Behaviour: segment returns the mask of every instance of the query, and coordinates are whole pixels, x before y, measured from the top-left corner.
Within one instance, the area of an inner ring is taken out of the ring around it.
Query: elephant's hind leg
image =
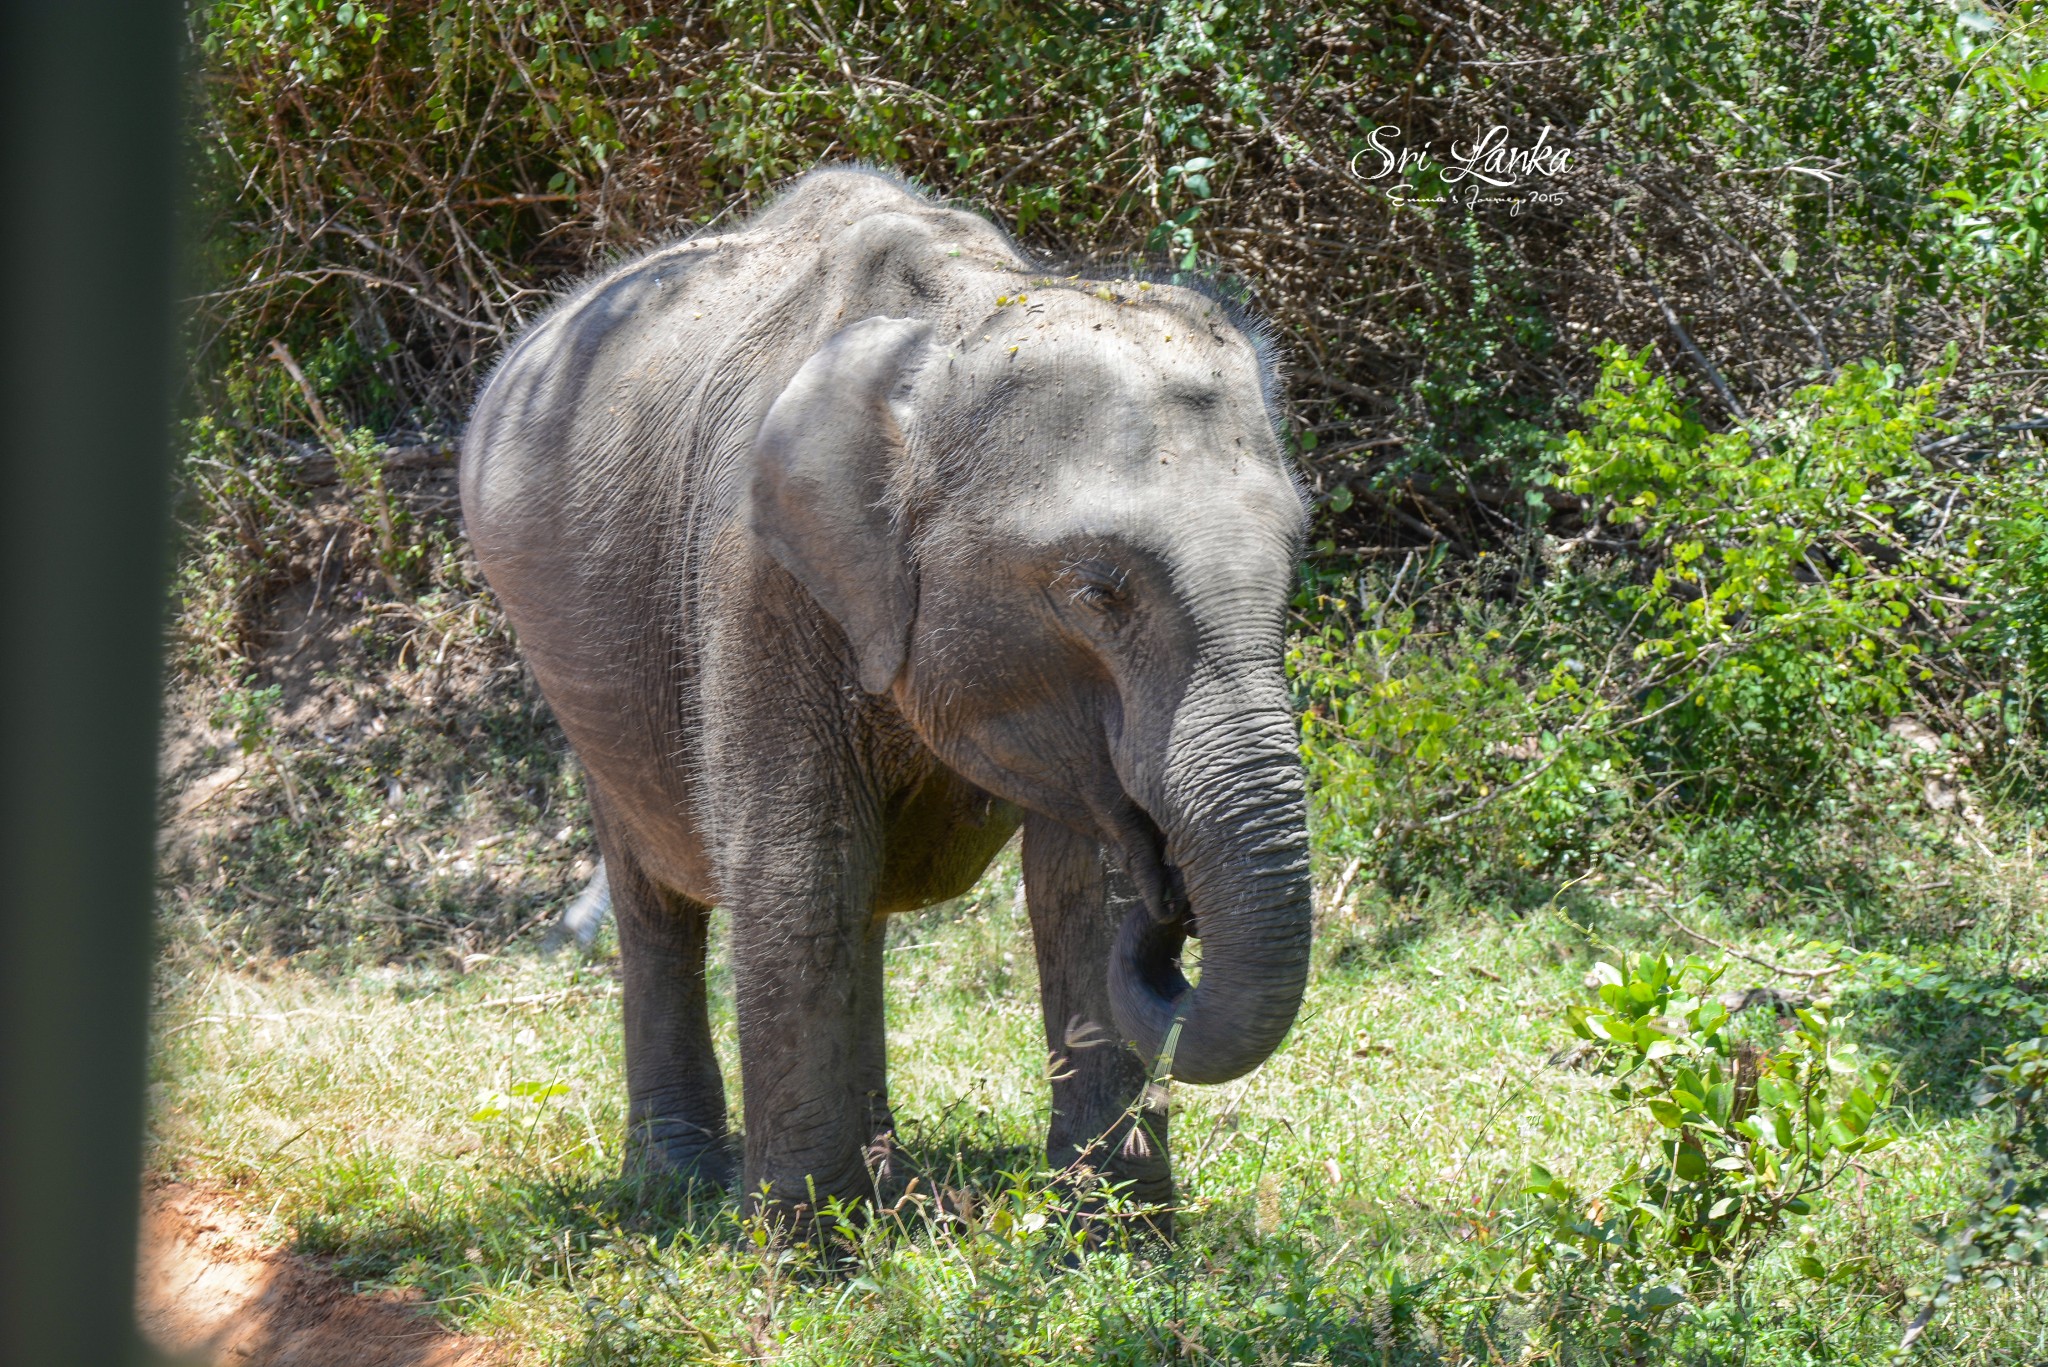
[[[620,945],[629,1105],[624,1167],[627,1176],[671,1176],[729,1186],[737,1167],[729,1146],[725,1090],[710,1033],[705,965],[710,907],[650,882],[626,851],[607,845],[601,819],[599,833],[609,877]]]
[[[1147,1073],[1143,1062],[1118,1039],[1108,993],[1108,959],[1117,934],[1116,892],[1132,896],[1120,873],[1107,867],[1097,843],[1035,814],[1025,822],[1022,864],[1041,985],[1042,1008],[1053,1076],[1048,1158],[1055,1170],[1093,1169],[1111,1183],[1127,1183],[1128,1200],[1169,1207],[1174,1195],[1167,1150],[1167,1114],[1146,1104]],[[1170,1232],[1170,1214],[1160,1213],[1151,1222],[1162,1232]]]

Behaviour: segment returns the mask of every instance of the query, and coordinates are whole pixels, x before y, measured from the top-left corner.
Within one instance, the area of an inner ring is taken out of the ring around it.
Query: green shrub
[[[1629,840],[1629,822],[1687,812],[1722,818],[1818,816],[1856,784],[1897,786],[1911,769],[1892,724],[1902,714],[1926,719],[1993,770],[2033,773],[2045,738],[2043,605],[2048,603],[2048,518],[2038,457],[1988,450],[1963,463],[1935,458],[1962,437],[1936,418],[1940,377],[1910,383],[1899,367],[1860,362],[1793,394],[1775,414],[1721,432],[1708,429],[1647,355],[1608,343],[1584,427],[1554,439],[1551,486],[1585,502],[1584,530],[1570,539],[1537,534],[1500,556],[1411,558],[1394,577],[1313,571],[1295,603],[1302,624],[1289,654],[1319,826],[1333,855],[1371,857],[1387,872],[1436,871],[1471,879],[1569,874]]]
[[[1914,1290],[1923,1307],[1905,1333],[1902,1347],[1910,1350],[1938,1314],[1949,1308],[1956,1292],[1972,1283],[1998,1288],[2028,1269],[2048,1268],[2048,1038],[2038,1036],[2009,1043],[1996,1061],[1985,1067],[1976,1089],[1975,1104],[1994,1115],[1995,1133],[1987,1154],[1987,1169],[1982,1187],[1942,1229],[1943,1270],[1936,1286]]]
[[[1525,1262],[1513,1286],[1562,1312],[1591,1317],[1596,1327],[1632,1351],[1646,1349],[1679,1306],[1710,1300],[1721,1291],[1738,1297],[1749,1265],[1782,1236],[1791,1217],[1809,1218],[1854,1159],[1885,1147],[1892,1137],[1877,1121],[1892,1097],[1888,1068],[1859,1058],[1843,1034],[1842,1016],[1823,1003],[1801,1008],[1783,1040],[1743,1040],[1726,1005],[1710,993],[1726,967],[1689,959],[1675,965],[1661,954],[1594,968],[1600,1004],[1569,1008],[1568,1024],[1616,1079],[1611,1093],[1621,1114],[1643,1116],[1653,1123],[1657,1146],[1615,1181],[1594,1192],[1582,1192],[1540,1165],[1531,1169]],[[1826,1264],[1810,1249],[1793,1256],[1799,1273],[1814,1280],[1853,1281],[1870,1273],[1863,1259]]]
[[[1949,1261],[1951,1276],[1990,1277],[2000,1268],[2048,1266],[2048,1038],[2039,1036],[2011,1043],[2002,1052],[2000,1061],[1987,1066],[1975,1095],[1976,1105],[1997,1111],[2000,1129],[1991,1150],[1987,1188],[1965,1222],[1952,1237]]]
[[[1400,585],[1360,577],[1340,599],[1336,582],[1308,603],[1315,623],[1296,635],[1286,657],[1303,715],[1303,752],[1309,769],[1318,842],[1334,857],[1364,856],[1397,879],[1408,873],[1453,873],[1474,884],[1514,883],[1580,865],[1604,847],[1630,796],[1631,761],[1613,737],[1616,710],[1597,673],[1598,661],[1568,613],[1574,585],[1560,582],[1509,610],[1487,600],[1484,580],[1450,580],[1434,593],[1402,601]]]
[[[1630,616],[1633,656],[1647,668],[1634,682],[1660,768],[1696,774],[1715,795],[1764,789],[1780,795],[1806,784],[1900,708],[1928,671],[1917,663],[1927,644],[1910,623],[1918,599],[1955,592],[1969,558],[1901,526],[1939,483],[1916,445],[1931,424],[1937,383],[1906,384],[1898,368],[1858,362],[1828,384],[1805,387],[1768,422],[1710,433],[1686,412],[1671,381],[1650,372],[1647,353],[1632,355],[1613,344],[1602,347],[1603,378],[1585,410],[1589,425],[1559,442],[1560,485],[1593,501],[1597,518],[1635,538],[1637,577],[1617,591]]]

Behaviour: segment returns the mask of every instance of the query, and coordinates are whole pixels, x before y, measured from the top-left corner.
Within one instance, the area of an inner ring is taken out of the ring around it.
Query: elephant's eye
[[[1096,610],[1108,612],[1121,610],[1127,603],[1127,576],[1121,569],[1106,561],[1091,559],[1072,563],[1064,569],[1061,586],[1071,602]]]

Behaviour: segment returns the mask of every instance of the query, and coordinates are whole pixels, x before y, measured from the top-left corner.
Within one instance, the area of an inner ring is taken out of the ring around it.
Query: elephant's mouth
[[[1194,912],[1180,868],[1168,857],[1166,832],[1137,804],[1127,799],[1119,816],[1116,843],[1128,873],[1156,924],[1173,929],[1186,938],[1200,938]]]

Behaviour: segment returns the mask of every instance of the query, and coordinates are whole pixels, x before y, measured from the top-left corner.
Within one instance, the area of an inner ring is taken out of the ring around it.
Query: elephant
[[[1049,1049],[1057,1053],[1047,1161],[1165,1207],[1174,1197],[1158,1077],[1209,1084],[1244,1076],[1281,1045],[1305,992],[1312,924],[1302,766],[1282,666],[1286,606],[1305,533],[1306,501],[1279,434],[1277,373],[1267,333],[1213,290],[1152,279],[1047,273],[987,219],[866,167],[821,167],[796,180],[750,219],[653,250],[577,287],[519,336],[481,389],[460,452],[460,501],[473,552],[584,772],[619,941],[628,1100],[626,1172],[731,1184],[777,1218],[813,1222],[828,1197],[869,1202],[894,1123],[887,1083],[883,957],[886,916],[963,895],[1017,832]],[[729,915],[744,1135],[736,1158],[706,1010],[707,925],[712,907]],[[1182,967],[1187,938],[1200,937],[1195,984]]]

